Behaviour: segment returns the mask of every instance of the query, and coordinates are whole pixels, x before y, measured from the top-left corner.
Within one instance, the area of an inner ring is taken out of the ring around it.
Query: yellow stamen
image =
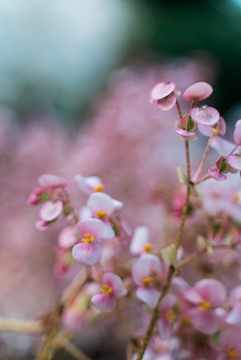
[[[104,188],[104,184],[100,184],[93,189],[95,193],[96,192],[101,192]]]
[[[183,323],[188,324],[190,324],[190,317],[188,315],[184,315],[183,318]]]
[[[84,236],[85,237],[81,239],[82,242],[86,242],[90,243],[94,241],[94,236],[89,234],[90,233],[85,233]]]
[[[213,133],[214,135],[218,135],[219,133],[219,131],[217,125],[215,125],[215,127],[213,129]]]
[[[199,302],[202,304],[198,306],[198,310],[203,311],[203,310],[207,310],[211,308],[211,306],[210,302],[207,301],[203,299]]]
[[[153,250],[153,245],[150,243],[146,243],[144,246],[144,251],[149,253],[150,252]]]
[[[240,199],[240,198],[238,193],[234,193],[233,197],[234,201],[238,202]]]
[[[231,359],[238,359],[238,357],[236,353],[233,349],[230,349],[226,351],[226,352]]]
[[[175,321],[176,317],[175,313],[171,310],[169,312],[165,314],[165,318],[169,319],[171,321]]]
[[[148,277],[144,279],[143,278],[142,283],[145,287],[146,286],[153,282],[154,281],[153,277]]]
[[[101,219],[102,219],[107,216],[107,212],[101,211],[100,211],[96,213],[97,216]]]
[[[106,284],[105,284],[101,290],[102,293],[107,293],[105,294],[111,295],[112,293],[112,287]]]

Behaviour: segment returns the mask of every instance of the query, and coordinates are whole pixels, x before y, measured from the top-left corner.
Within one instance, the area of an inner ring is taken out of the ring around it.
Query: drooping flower
[[[197,82],[186,89],[183,94],[183,98],[188,101],[199,101],[203,100],[207,98],[212,94],[213,90],[213,88],[208,83],[204,82]]]
[[[94,192],[102,192],[104,188],[104,185],[100,178],[96,176],[85,177],[79,174],[75,176],[75,179],[81,191],[86,194],[89,195]]]
[[[77,228],[80,234],[81,239],[79,243],[74,246],[72,250],[72,254],[74,259],[86,265],[93,265],[97,263],[101,258],[102,250],[100,242],[104,234],[105,229],[104,225],[101,220],[95,219],[88,219],[80,221],[77,225]]]
[[[174,93],[175,88],[175,84],[174,83],[166,82],[160,82],[155,85],[152,89],[150,95],[149,101],[151,104],[154,100],[155,101],[157,102],[157,106],[161,109],[159,110],[167,111],[171,109],[176,103],[177,97],[178,94]]]
[[[91,301],[94,306],[98,309],[104,312],[110,312],[113,310],[116,305],[116,299],[117,297],[126,295],[127,291],[123,284],[123,283],[121,279],[118,275],[111,273],[105,273],[102,278],[103,286],[101,290],[101,294],[97,294],[93,296],[92,295]]]
[[[156,306],[158,299],[160,295],[160,286],[163,279],[163,268],[159,258],[156,255],[148,254],[143,257],[139,258],[134,264],[132,270],[132,274],[134,282],[138,287],[136,292],[136,296],[141,300],[147,304],[150,308],[154,308]]]
[[[184,294],[184,298],[191,303],[194,307],[190,312],[191,320],[195,328],[200,331],[207,334],[213,334],[219,329],[220,323],[220,319],[219,315],[216,311],[216,309],[223,305],[226,298],[226,290],[222,283],[216,280],[212,279],[204,279],[199,281],[191,288],[185,290]]]
[[[208,126],[212,126],[218,123],[220,116],[219,112],[214,108],[206,106],[202,106],[200,107],[196,107],[192,109],[191,108],[190,114],[192,119],[198,124]]]

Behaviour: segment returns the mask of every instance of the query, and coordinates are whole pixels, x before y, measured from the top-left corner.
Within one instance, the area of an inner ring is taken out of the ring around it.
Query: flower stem
[[[11,332],[21,333],[32,334],[41,334],[44,330],[43,322],[41,321],[30,321],[22,320],[8,319],[0,318],[0,331]]]
[[[212,139],[215,137],[213,135],[209,140],[206,147],[205,151],[203,155],[203,157],[197,170],[193,178],[193,181],[197,180],[199,175],[200,175],[201,172],[206,161],[209,151],[210,151]]]
[[[193,184],[196,185],[197,185],[211,178],[211,177],[212,176],[208,175],[204,177],[195,183]]]

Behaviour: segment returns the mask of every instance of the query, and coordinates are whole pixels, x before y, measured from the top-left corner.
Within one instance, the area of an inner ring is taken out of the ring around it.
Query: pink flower
[[[235,125],[235,127],[233,135],[234,142],[238,145],[241,145],[241,120],[238,120]]]
[[[187,140],[195,139],[197,136],[195,131],[197,127],[197,124],[194,122],[189,114],[185,114],[180,121],[180,123],[178,123],[176,128],[174,128],[174,132],[186,138],[187,138]]]
[[[204,82],[197,82],[186,89],[183,94],[183,98],[188,101],[200,101],[205,99],[211,95],[213,91],[213,88],[208,83]]]
[[[151,308],[153,308],[156,306],[158,299],[160,295],[160,285],[163,279],[163,269],[160,260],[157,256],[151,254],[147,254],[136,261],[133,266],[132,270],[132,274],[134,282],[138,287],[136,294],[137,297],[144,302]]]
[[[219,120],[214,126],[198,125],[198,129],[201,134],[209,137],[214,136],[218,134],[223,135],[221,136],[225,135],[226,131],[226,125],[225,121],[221,116]]]
[[[228,163],[233,169],[241,171],[241,155],[237,154],[231,154],[227,156],[227,159]]]
[[[167,294],[163,299],[160,305],[159,310],[159,315],[158,326],[159,332],[161,339],[169,339],[171,336],[171,331],[172,325],[176,319],[176,316],[172,309],[175,304],[177,303],[177,299],[174,295],[170,294]]]
[[[103,236],[104,232],[104,224],[100,220],[96,219],[86,219],[88,220],[83,220],[78,223],[77,227],[81,237],[81,242],[75,245],[72,250],[72,254],[74,259],[86,265],[93,265],[97,263],[101,258],[102,250],[101,246],[99,242]]]
[[[228,315],[226,319],[226,322],[231,325],[237,326],[240,330],[241,328],[241,285],[237,286],[231,291],[230,296],[231,303],[235,305],[233,307],[232,309]]]
[[[144,253],[148,253],[152,251],[153,247],[153,246],[149,241],[150,232],[148,227],[144,226],[140,226],[135,229],[130,245],[130,250],[131,254],[135,255],[139,255]]]
[[[81,175],[79,174],[75,176],[75,179],[81,191],[86,194],[89,195],[94,192],[99,192],[103,191],[104,187],[104,186],[100,178],[96,176],[84,177]]]
[[[110,196],[104,193],[98,193],[98,192],[90,195],[90,196],[87,203],[88,208],[91,210],[95,218],[99,219],[104,223],[105,227],[105,231],[103,237],[103,238],[108,239],[115,237],[115,233],[111,224],[110,219],[111,216],[115,210],[122,208],[123,204],[123,203],[110,197]]]
[[[220,115],[218,111],[214,108],[206,106],[202,106],[200,107],[196,107],[192,109],[191,108],[190,114],[193,120],[197,123],[201,125],[210,126],[214,125],[219,121],[220,117]]]
[[[152,103],[153,101],[157,101],[157,105],[161,110],[166,111],[171,109],[176,103],[177,96],[174,92],[175,88],[175,84],[174,83],[164,82],[160,82],[153,87],[151,91],[150,96],[149,102]]]
[[[188,288],[184,293],[184,298],[195,306],[190,312],[192,322],[196,329],[204,333],[209,334],[213,334],[219,329],[220,323],[220,318],[219,314],[215,311],[218,307],[222,306],[226,298],[226,290],[223,285],[223,284],[216,280],[212,279],[204,279],[197,282],[193,288]]]
[[[112,273],[105,273],[103,276],[102,280],[103,282],[103,286],[101,290],[101,294],[94,295],[91,299],[92,304],[98,309],[104,312],[110,312],[113,310],[116,305],[116,299],[118,296],[122,296],[126,295],[127,291],[125,288],[121,279],[119,276]]]
[[[226,157],[222,157],[224,156],[220,157],[216,163],[216,168],[212,168],[208,170],[209,173],[211,177],[218,181],[225,180],[227,179],[227,176],[223,174],[226,173],[229,171],[229,166]]]
[[[241,331],[234,327],[229,327],[225,329],[224,329],[220,335],[218,341],[220,348],[225,352],[217,358],[219,360],[241,359]]]
[[[60,233],[58,237],[58,245],[62,248],[69,249],[67,248],[72,248],[78,241],[78,239],[74,232],[74,228],[71,226],[67,226],[69,227],[65,227]]]

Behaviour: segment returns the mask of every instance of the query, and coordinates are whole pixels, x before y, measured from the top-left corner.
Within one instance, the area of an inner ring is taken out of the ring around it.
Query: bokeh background
[[[153,236],[160,236],[167,226],[166,216],[171,207],[172,197],[171,185],[176,183],[175,166],[183,163],[182,141],[171,131],[176,109],[164,114],[148,104],[149,90],[158,81],[175,81],[178,89],[183,90],[194,82],[203,80],[211,83],[215,90],[208,103],[217,108],[230,125],[241,117],[241,0],[235,0],[145,0],[92,0],[86,1],[68,0],[54,1],[40,0],[2,0],[0,4],[0,193],[1,200],[0,215],[0,310],[1,316],[32,319],[49,311],[70,279],[60,278],[53,274],[56,240],[61,224],[46,233],[40,233],[33,227],[38,215],[37,209],[29,209],[24,202],[42,173],[54,173],[66,177],[71,183],[71,193],[77,208],[85,202],[73,180],[75,174],[80,173],[86,176],[96,174],[103,178],[108,194],[125,202],[124,216],[132,227],[144,224],[150,226]],[[0,359],[32,359],[39,339],[22,335],[0,334]],[[113,342],[112,347],[105,345],[109,335],[108,330],[98,330],[92,336],[92,340],[82,334],[78,342],[95,359],[113,359],[113,350],[117,352],[120,359],[125,359],[122,343]],[[200,138],[200,143],[192,145],[193,159],[200,159],[200,145],[206,141]],[[59,358],[67,358],[67,354],[59,354]]]

